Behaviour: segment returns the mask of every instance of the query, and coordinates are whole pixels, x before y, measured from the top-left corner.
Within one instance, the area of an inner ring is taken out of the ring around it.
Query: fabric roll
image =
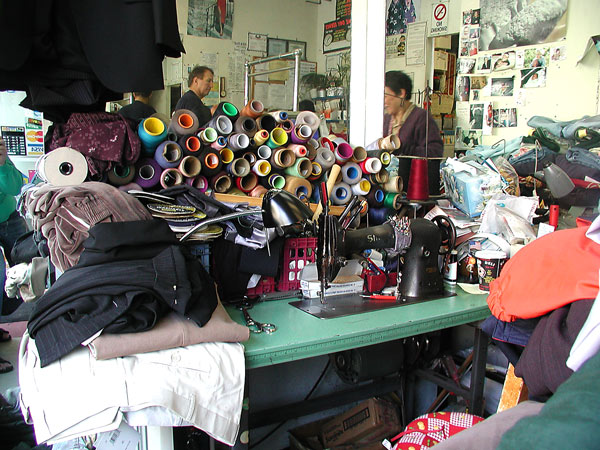
[[[216,107],[213,113],[213,118],[221,116],[227,116],[232,123],[236,121],[240,114],[237,108],[232,103],[223,101],[219,103]]]
[[[227,136],[233,132],[233,124],[230,118],[224,115],[220,115],[218,116],[214,116],[206,125],[207,128],[211,128],[215,129],[217,133],[221,136]]]
[[[242,192],[247,193],[253,190],[257,186],[258,182],[258,177],[255,173],[251,172],[243,177],[238,177],[235,181],[236,185]]]
[[[320,121],[319,117],[314,112],[310,111],[302,111],[297,114],[296,120],[296,125],[308,125],[312,131],[311,135],[315,133],[319,127]]]
[[[319,179],[323,173],[323,171],[322,167],[319,163],[315,161],[311,161],[312,170],[310,176],[307,178],[311,181],[315,181]]]
[[[213,176],[221,171],[222,165],[222,161],[219,153],[212,149],[205,149],[199,156],[200,161],[202,166],[201,173],[207,177]]]
[[[252,197],[261,197],[268,192],[268,189],[263,186],[259,184],[254,189],[249,192],[249,195]]]
[[[200,174],[201,170],[201,164],[199,159],[195,156],[185,156],[181,161],[178,169],[184,177],[193,178]]]
[[[296,157],[306,157],[307,155],[307,149],[304,145],[298,144],[288,144],[287,148],[293,151]]]
[[[183,184],[184,178],[182,173],[178,169],[172,168],[167,168],[169,169],[164,169],[160,176],[160,183],[163,188],[166,188],[178,185]]]
[[[403,189],[403,180],[402,178],[398,176],[393,176],[395,177],[390,177],[388,181],[384,184],[383,185],[384,190],[387,192],[397,193],[401,193]]]
[[[351,160],[354,162],[359,163],[367,159],[367,152],[365,148],[361,146],[356,146],[353,151],[353,154]]]
[[[335,158],[338,163],[344,163],[352,157],[353,153],[353,149],[348,143],[342,142],[337,145],[334,152]]]
[[[227,140],[225,136],[218,136],[216,140],[209,146],[212,148],[218,150],[225,148],[227,144]]]
[[[200,140],[197,136],[193,135],[184,135],[179,138],[178,143],[181,148],[183,152],[184,156],[195,155],[199,154],[202,148],[202,145]]]
[[[259,176],[263,177],[269,174],[271,170],[271,165],[269,161],[265,160],[257,160],[252,167],[253,172]]]
[[[234,152],[248,148],[249,142],[249,138],[246,134],[240,133],[234,133],[228,136],[228,147]]]
[[[349,202],[352,196],[352,192],[350,186],[344,182],[336,183],[333,187],[331,194],[330,193],[331,201],[336,205],[343,205]]]
[[[163,169],[177,167],[183,156],[183,150],[177,142],[173,141],[165,141],[158,145],[155,152],[154,158]]]
[[[224,193],[228,192],[231,188],[233,184],[231,177],[224,172],[220,172],[212,177],[210,180],[210,185],[215,192],[220,193]]]
[[[269,138],[266,142],[266,145],[273,149],[281,147],[285,145],[288,140],[288,136],[282,128],[276,127],[271,132]]]
[[[250,173],[251,168],[249,163],[246,159],[242,158],[235,158],[227,167],[227,172],[232,175],[238,177],[243,177]]]
[[[201,124],[199,122],[198,118],[194,112],[190,110],[186,109],[181,109],[174,111],[170,123],[170,130],[179,136],[192,134],[196,134]]]
[[[295,163],[291,166],[284,169],[286,175],[291,175],[296,177],[307,178],[311,175],[312,171],[312,163],[307,157],[301,157],[296,159]]]
[[[307,142],[311,137],[313,133],[308,125],[296,125],[290,134],[290,139],[292,143],[299,144],[303,144]]]
[[[234,127],[234,131],[238,133],[244,133],[249,137],[253,137],[256,133],[258,129],[256,122],[253,118],[246,116],[240,116],[235,122]]]
[[[258,118],[262,114],[264,110],[264,106],[262,102],[258,100],[253,99],[246,104],[242,110],[240,114],[244,116],[250,117],[254,119]]]
[[[202,142],[208,145],[211,144],[216,141],[218,137],[219,137],[217,132],[214,128],[208,127],[203,129],[198,133],[198,137],[200,138]]]
[[[361,169],[359,165],[355,163],[351,162],[347,162],[342,168],[342,176],[343,182],[347,183],[348,185],[352,185],[357,183],[360,181],[363,174]]]
[[[286,148],[279,148],[274,150],[271,156],[270,161],[273,167],[279,169],[284,169],[293,165],[296,159],[294,153],[290,150]]]
[[[138,135],[142,143],[143,151],[145,155],[151,155],[159,144],[167,138],[167,129],[162,121],[155,117],[148,117],[139,123],[137,131],[138,131]]]
[[[219,153],[224,164],[228,164],[232,162],[235,158],[234,154],[232,150],[226,147],[220,150]]]
[[[307,199],[311,197],[312,191],[312,185],[307,179],[288,175],[285,178],[285,183],[284,190],[289,192],[301,199]]]
[[[321,165],[324,172],[328,171],[333,165],[336,161],[335,155],[329,148],[325,147],[321,147],[317,149],[317,154],[314,161]]]
[[[287,119],[283,121],[278,125],[289,135],[291,133],[295,126],[294,122],[290,119]]]
[[[385,194],[383,190],[378,188],[376,189],[371,189],[371,190],[367,195],[367,200],[369,204],[370,205],[375,207],[382,206],[385,198]]]
[[[35,167],[36,171],[44,181],[56,186],[64,186],[80,184],[85,181],[88,176],[88,163],[85,156],[81,153],[74,149],[69,147],[59,147],[40,157],[36,162]]]
[[[185,180],[185,183],[197,189],[202,193],[207,192],[205,191],[209,188],[208,181],[206,177],[202,175],[199,175],[193,178],[189,178]]]
[[[256,151],[256,153],[259,159],[268,159],[270,158],[272,154],[272,150],[269,146],[265,145],[260,145]]]
[[[285,111],[279,110],[281,111],[276,111],[268,113],[275,119],[275,121],[279,124],[280,124],[286,120],[288,119],[288,113]]]
[[[268,139],[270,135],[268,131],[263,129],[264,130],[259,130],[254,136],[254,141],[257,146],[262,146]]]
[[[115,186],[121,186],[129,184],[134,179],[136,171],[134,165],[128,165],[126,166],[114,165],[108,173],[108,179],[109,183]]]
[[[365,196],[370,192],[371,188],[371,184],[367,179],[363,178],[357,183],[351,186],[352,192],[352,193],[356,195]]]
[[[277,128],[277,122],[274,117],[268,114],[263,114],[256,119],[259,130],[263,129],[270,133],[276,126]]]
[[[136,164],[136,174],[133,181],[144,189],[151,188],[159,184],[160,180],[160,175],[163,169],[160,166],[157,161],[152,158],[141,158]]]
[[[252,166],[258,159],[256,154],[250,151],[243,153],[242,157],[247,160],[250,164]]]

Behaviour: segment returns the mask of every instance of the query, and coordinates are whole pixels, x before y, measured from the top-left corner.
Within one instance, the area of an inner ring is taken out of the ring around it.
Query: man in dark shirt
[[[178,101],[175,110],[188,109],[195,113],[201,126],[205,124],[210,120],[212,115],[210,109],[201,101],[211,90],[213,86],[213,80],[214,74],[213,70],[205,66],[197,66],[189,73],[188,82],[189,89]]]
[[[118,112],[121,116],[132,120],[138,122],[156,113],[156,110],[149,103],[152,92],[134,92],[132,93],[134,100],[132,103],[121,108]]]

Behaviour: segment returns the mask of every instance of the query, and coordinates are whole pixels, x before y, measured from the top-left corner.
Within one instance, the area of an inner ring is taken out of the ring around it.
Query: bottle
[[[451,284],[456,284],[457,280],[458,264],[458,254],[457,250],[451,250],[450,255],[444,271],[444,280]]]

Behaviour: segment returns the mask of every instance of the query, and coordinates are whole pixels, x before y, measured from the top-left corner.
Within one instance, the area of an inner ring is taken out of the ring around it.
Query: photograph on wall
[[[475,65],[476,60],[473,58],[459,58],[458,67],[458,73],[461,74],[468,74],[473,73]]]
[[[386,26],[386,35],[405,34],[408,30],[408,24],[416,22],[419,20],[420,14],[421,0],[386,0],[387,9]]]
[[[234,4],[234,0],[188,0],[187,34],[192,36],[209,37],[224,39],[232,39]]]
[[[481,90],[479,89],[471,89],[471,101],[480,101],[482,96],[481,94]]]
[[[482,130],[467,130],[457,129],[460,133],[456,140],[461,142],[463,147],[470,148],[474,148],[482,143]]]
[[[501,71],[515,68],[515,64],[516,56],[515,51],[508,51],[503,53],[493,54],[492,57],[492,71]]]
[[[456,93],[456,101],[469,101],[470,87],[470,77],[466,76],[457,76]]]
[[[480,36],[480,28],[478,27],[471,27],[469,33],[469,38],[472,39],[478,39]]]
[[[481,51],[500,49],[516,46],[523,46],[558,41],[566,36],[566,18],[568,6],[568,0],[542,0],[516,1],[480,0],[480,14],[481,38],[479,42]]]
[[[560,46],[552,47],[550,51],[550,58],[552,62],[562,61],[566,59],[567,51],[567,49],[565,45]]]
[[[473,56],[477,55],[478,51],[478,39],[471,39],[468,41],[469,55],[469,56]]]
[[[517,112],[516,108],[502,108],[498,109],[493,109],[493,126],[497,128],[516,127],[517,125]]]
[[[486,76],[474,76],[470,77],[470,85],[471,89],[478,89],[476,90],[484,89],[487,84],[488,80]]]
[[[485,73],[489,73],[491,70],[491,56],[480,56],[477,58],[476,71],[478,72]]]
[[[538,88],[546,86],[546,67],[533,67],[535,68],[523,69],[520,71],[521,75],[521,88]]]
[[[491,135],[493,126],[493,107],[491,102],[485,102],[483,108],[484,115],[483,119],[482,134],[485,135]]]
[[[492,78],[491,83],[491,96],[512,96],[514,91],[514,77],[506,78]]]
[[[469,55],[469,40],[463,40],[461,43],[459,52],[459,56],[462,57],[468,57]]]
[[[518,50],[517,52],[516,50],[516,55],[515,68],[519,68],[518,69],[525,67],[524,61],[525,59],[525,51],[523,50]]]
[[[474,25],[479,25],[480,23],[480,9],[475,9],[471,11],[471,24]]]
[[[470,26],[466,25],[461,28],[461,33],[460,40],[463,41],[468,40],[470,35]]]
[[[469,124],[471,129],[482,130],[483,126],[484,114],[484,104],[482,103],[470,104],[470,122]]]
[[[533,48],[525,50],[524,55],[524,67],[546,67],[549,60],[550,52],[550,48]]]

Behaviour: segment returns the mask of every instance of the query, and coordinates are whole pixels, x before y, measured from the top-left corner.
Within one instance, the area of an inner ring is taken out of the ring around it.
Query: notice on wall
[[[432,5],[432,16],[431,21],[430,36],[441,35],[448,34],[448,1],[440,1]]]
[[[26,146],[25,127],[19,126],[2,126],[0,129],[2,137],[5,143],[7,150],[8,155],[22,156],[26,156]]]
[[[44,154],[44,138],[41,119],[33,118],[29,117],[25,123],[26,133],[26,137],[27,155],[32,156],[38,156]]]
[[[350,48],[351,32],[351,19],[349,16],[348,18],[331,21],[324,24],[323,45],[323,53],[327,53],[344,49]]]
[[[229,55],[228,82],[228,93],[231,94],[239,93],[244,91],[245,62],[246,60],[246,44],[242,42],[234,42],[234,53]]]
[[[406,61],[407,65],[424,65],[425,48],[426,22],[419,22],[408,24],[408,28],[406,50]]]
[[[351,0],[336,0],[336,17],[337,19],[346,18],[351,16]]]

